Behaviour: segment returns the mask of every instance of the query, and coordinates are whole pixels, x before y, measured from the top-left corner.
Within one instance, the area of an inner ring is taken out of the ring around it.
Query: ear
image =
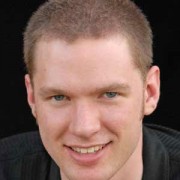
[[[35,118],[36,116],[35,103],[34,92],[33,87],[29,74],[26,74],[25,77],[25,83],[27,94],[27,100],[30,107],[33,115],[34,115]]]
[[[144,114],[147,115],[151,114],[156,108],[159,100],[160,94],[160,71],[158,67],[156,66],[152,66],[148,73],[146,78],[145,89],[145,99]]]

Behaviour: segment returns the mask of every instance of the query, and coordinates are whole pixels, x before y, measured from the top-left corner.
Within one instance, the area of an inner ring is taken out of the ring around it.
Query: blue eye
[[[57,101],[61,101],[65,99],[65,96],[63,95],[56,95],[52,97]]]
[[[107,98],[113,98],[117,96],[117,92],[106,92],[105,95]]]

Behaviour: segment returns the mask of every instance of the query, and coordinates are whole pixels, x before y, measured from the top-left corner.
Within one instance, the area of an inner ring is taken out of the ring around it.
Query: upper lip
[[[98,151],[102,149],[105,145],[99,145],[101,146],[96,146],[88,148],[81,148],[77,147],[79,148],[75,147],[77,148],[72,147],[70,148],[76,152],[84,154],[97,152]]]
[[[79,145],[81,144],[77,145],[74,144],[70,145],[64,145],[71,148],[89,148],[99,146],[104,146],[110,143],[110,142],[106,143],[99,143],[87,145],[81,145],[83,144]]]

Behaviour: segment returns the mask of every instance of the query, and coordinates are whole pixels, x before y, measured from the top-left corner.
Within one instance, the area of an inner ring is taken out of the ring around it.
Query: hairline
[[[135,57],[137,53],[134,51],[136,51],[134,45],[135,44],[133,38],[128,36],[129,34],[126,32],[122,33],[114,32],[110,32],[105,35],[99,35],[98,37],[90,35],[91,36],[85,36],[81,35],[73,39],[67,39],[66,37],[62,37],[58,35],[51,33],[53,32],[47,33],[46,31],[41,37],[37,38],[35,44],[33,45],[33,49],[31,49],[32,55],[31,64],[32,62],[31,68],[31,72],[30,70],[29,74],[32,80],[33,78],[33,76],[36,70],[35,65],[35,54],[37,47],[37,46],[40,42],[45,41],[45,42],[57,40],[62,41],[68,44],[72,44],[76,43],[80,40],[94,40],[107,39],[111,39],[115,37],[118,37],[115,39],[118,39],[120,37],[126,40],[129,48],[129,51],[133,61],[133,63],[135,66],[139,71],[142,77],[143,81],[145,80],[147,72],[142,72],[142,69],[136,64],[139,62],[138,57]]]

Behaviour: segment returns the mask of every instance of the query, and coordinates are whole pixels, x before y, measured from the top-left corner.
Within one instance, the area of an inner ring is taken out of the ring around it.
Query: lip
[[[91,166],[97,164],[104,156],[109,148],[109,147],[111,143],[111,142],[104,144],[100,145],[101,147],[102,145],[102,149],[98,150],[97,152],[91,153],[79,153],[75,151],[69,146],[65,146],[66,149],[69,155],[75,163],[79,164],[80,165],[87,166]],[[92,147],[94,146],[90,146],[86,147],[79,147],[82,148],[87,148]],[[78,147],[80,146],[76,146],[74,147]]]

